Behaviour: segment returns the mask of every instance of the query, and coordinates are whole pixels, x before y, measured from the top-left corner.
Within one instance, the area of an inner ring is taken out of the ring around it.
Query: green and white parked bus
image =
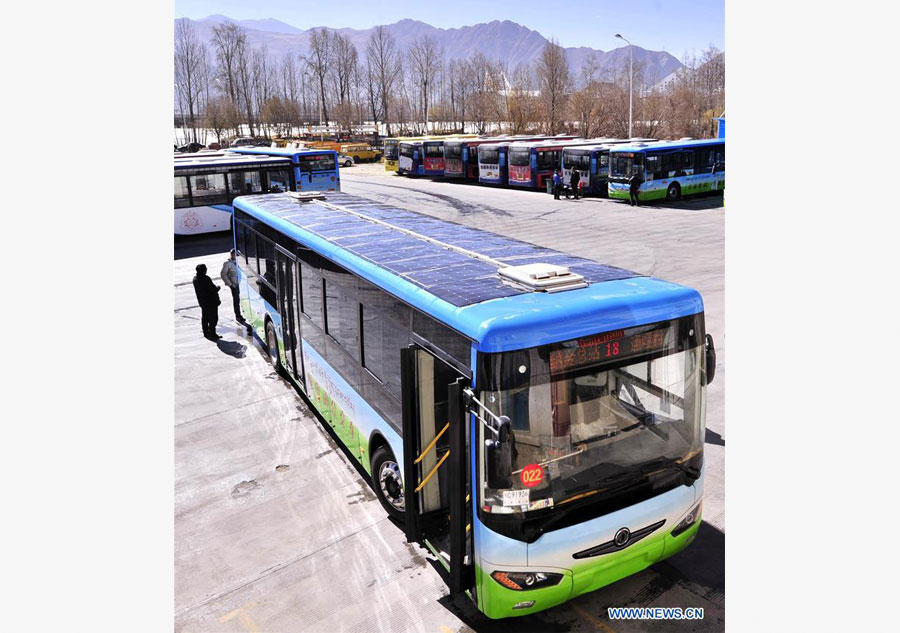
[[[286,193],[240,197],[234,201],[234,244],[238,254],[241,308],[280,373],[303,393],[343,444],[347,454],[370,474],[376,495],[387,513],[402,522],[408,540],[426,546],[443,566],[451,593],[465,594],[491,619],[524,615],[552,607],[635,573],[684,549],[694,538],[700,525],[707,383],[713,379],[716,352],[705,330],[702,300],[697,290],[347,194]]]
[[[642,176],[644,181],[639,190],[638,197],[640,201],[665,199],[673,201],[685,196],[713,191],[723,191],[725,187],[725,144],[723,139],[706,139],[702,140],[667,141],[650,144],[639,143],[611,148],[609,156],[610,167],[608,185],[608,196],[612,198],[628,200],[630,192],[629,180],[637,170]]]

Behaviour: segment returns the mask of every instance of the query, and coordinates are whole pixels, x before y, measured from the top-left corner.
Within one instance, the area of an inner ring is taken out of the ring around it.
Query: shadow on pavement
[[[725,441],[723,437],[718,433],[714,432],[707,428],[705,436],[705,443],[720,446],[725,446]]]
[[[235,341],[218,340],[217,343],[218,348],[224,353],[235,358],[245,358],[247,347]]]

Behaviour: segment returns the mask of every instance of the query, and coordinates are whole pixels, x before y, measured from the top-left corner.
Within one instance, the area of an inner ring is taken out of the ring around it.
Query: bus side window
[[[356,301],[340,286],[326,279],[325,288],[325,315],[326,332],[334,339],[355,359],[359,359],[358,305]]]
[[[648,154],[646,158],[646,180],[654,180],[660,177],[658,173],[662,171],[660,164],[660,155],[650,155]],[[637,162],[637,156],[636,158],[635,162]]]
[[[305,262],[301,262],[301,276],[303,280],[302,289],[302,300],[303,314],[310,318],[313,324],[320,328],[324,329],[324,325],[322,311],[322,279],[319,275],[318,271]]]
[[[247,229],[246,232],[246,244],[245,244],[248,268],[251,278],[259,275],[259,268],[257,258],[257,248],[256,241],[257,237],[254,231]]]
[[[187,182],[187,178],[183,176],[174,176],[174,208],[180,208],[192,206],[191,205],[190,197]]]

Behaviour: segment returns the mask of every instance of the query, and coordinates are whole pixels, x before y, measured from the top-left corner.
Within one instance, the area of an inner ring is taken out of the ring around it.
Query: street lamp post
[[[629,138],[633,138],[633,56],[633,51],[632,44],[620,34],[616,34],[615,37],[624,41],[628,44],[630,57],[629,62],[629,125],[628,132]]]

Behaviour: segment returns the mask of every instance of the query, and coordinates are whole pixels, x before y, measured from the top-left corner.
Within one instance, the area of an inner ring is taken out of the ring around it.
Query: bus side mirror
[[[710,384],[714,379],[716,371],[716,352],[714,342],[712,337],[710,334],[706,334],[705,352],[706,356],[706,385]]]
[[[508,417],[501,415],[498,431],[498,438],[485,440],[487,480],[488,486],[495,489],[503,489],[512,487],[511,473],[512,469],[512,455],[514,448],[514,440],[510,433],[510,422]]]

